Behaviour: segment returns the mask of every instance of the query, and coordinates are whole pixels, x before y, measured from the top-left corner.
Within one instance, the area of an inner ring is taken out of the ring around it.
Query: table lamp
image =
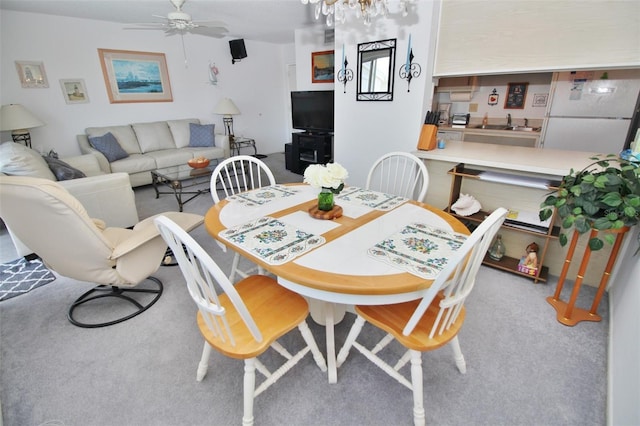
[[[232,116],[241,113],[231,99],[227,98],[222,98],[218,103],[213,112],[217,114],[223,115],[223,121],[225,128],[225,134],[229,136],[232,141],[234,136],[233,127],[233,120]]]
[[[3,105],[0,110],[0,131],[7,131],[11,130],[13,141],[17,143],[24,142],[25,146],[31,148],[31,139],[29,129],[41,126],[46,124],[36,117],[29,111],[21,105],[17,104],[10,104],[8,105]]]

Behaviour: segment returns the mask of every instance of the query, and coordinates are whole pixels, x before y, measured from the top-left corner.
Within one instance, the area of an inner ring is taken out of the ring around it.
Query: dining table
[[[306,184],[286,184],[265,187],[231,196],[212,206],[206,213],[204,222],[207,232],[221,244],[234,250],[275,276],[279,284],[307,298],[310,302],[312,318],[324,324],[326,332],[326,350],[329,383],[337,383],[337,374],[334,326],[344,313],[339,307],[357,305],[378,305],[402,302],[436,296],[431,284],[448,259],[469,233],[467,227],[456,218],[440,209],[417,201],[356,187],[345,187],[335,198],[336,208],[324,218],[318,218],[317,209],[318,189]]]

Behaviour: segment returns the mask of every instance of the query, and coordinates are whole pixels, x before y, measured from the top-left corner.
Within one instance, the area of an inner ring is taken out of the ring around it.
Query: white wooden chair
[[[422,202],[426,195],[429,183],[429,176],[427,168],[423,161],[411,153],[405,152],[390,152],[379,158],[372,166],[368,174],[365,188],[404,197]]]
[[[218,203],[221,199],[218,191],[224,192],[224,199],[238,193],[276,184],[274,175],[265,163],[259,159],[246,155],[239,155],[224,160],[217,165],[212,174],[210,184],[210,190],[214,203]],[[231,269],[229,276],[229,280],[233,282],[236,274],[245,278],[256,269],[245,271],[239,270],[238,267],[241,257],[238,253],[235,253]],[[258,267],[258,273],[263,273],[262,269]],[[226,246],[220,245],[222,249],[226,251]]]
[[[254,421],[253,410],[253,399],[272,385],[310,351],[321,370],[326,371],[326,363],[307,325],[308,305],[303,297],[281,286],[272,278],[262,275],[254,275],[232,284],[215,262],[194,239],[167,217],[161,216],[155,219],[155,223],[163,238],[174,253],[187,284],[188,290],[198,307],[197,324],[205,340],[202,356],[197,371],[197,380],[201,381],[206,374],[212,348],[229,357],[244,360],[244,402],[243,425],[252,425]],[[307,345],[293,355],[276,341],[297,326]],[[270,371],[256,358],[266,352],[271,347],[286,359],[275,371]],[[255,389],[255,369],[266,377]]]
[[[477,229],[472,233],[437,277],[422,299],[397,304],[376,306],[355,306],[357,317],[337,358],[337,366],[342,365],[346,359],[352,346],[385,372],[412,391],[414,400],[413,413],[415,425],[425,425],[425,413],[423,403],[423,379],[421,354],[451,343],[456,364],[461,373],[466,373],[466,365],[457,336],[465,317],[464,302],[474,286],[476,276],[488,248],[506,216],[508,210],[499,208],[483,221]],[[371,350],[356,341],[366,321],[388,333]],[[403,355],[394,366],[386,362],[377,354],[395,339],[408,350]],[[400,370],[411,360],[411,378],[410,382]]]

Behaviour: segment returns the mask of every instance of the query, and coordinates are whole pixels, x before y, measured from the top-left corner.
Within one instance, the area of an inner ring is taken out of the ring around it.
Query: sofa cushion
[[[50,169],[54,174],[58,181],[62,181],[86,177],[85,173],[71,166],[65,162],[54,157],[50,156],[45,156],[44,158],[48,165]]]
[[[125,172],[131,174],[142,172],[147,172],[157,168],[155,160],[150,156],[142,154],[133,154],[126,158],[114,162],[110,164],[112,172]]]
[[[140,147],[135,133],[130,125],[121,125],[123,126],[91,127],[84,130],[88,138],[98,136],[102,136],[109,132],[112,133],[122,148],[129,154],[141,153]]]
[[[199,124],[201,122],[197,119],[182,119],[180,120],[168,120],[167,122],[173,137],[174,142],[176,148],[183,148],[188,146],[190,141],[190,123]]]
[[[191,152],[189,152],[187,148],[177,149],[156,151],[145,154],[145,156],[152,157],[155,161],[157,168],[162,168],[175,166],[179,165],[184,164],[186,165],[189,160],[193,158]]]
[[[213,147],[215,142],[214,124],[203,125],[190,123],[190,138],[189,147]]]
[[[43,157],[37,152],[23,145],[9,141],[5,142],[0,145],[0,172],[10,175],[27,176],[37,177],[55,181],[56,177],[51,171]]]
[[[112,133],[109,132],[101,136],[89,137],[89,142],[91,146],[102,153],[110,163],[130,156],[120,145],[118,141]]]
[[[173,137],[166,121],[162,121],[160,122],[138,123],[132,125],[137,138],[142,153],[144,153],[167,149],[173,149],[177,146],[174,144]]]

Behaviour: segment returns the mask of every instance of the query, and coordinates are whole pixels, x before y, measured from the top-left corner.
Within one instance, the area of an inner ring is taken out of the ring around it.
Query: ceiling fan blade
[[[122,29],[127,30],[166,30],[166,28],[162,26],[151,26],[149,27],[125,27]]]
[[[200,26],[215,27],[223,27],[223,29],[226,25],[226,23],[222,21],[199,21],[193,20],[192,23]]]
[[[218,27],[211,27],[199,26],[188,30],[189,33],[211,37],[220,38],[224,37],[228,31],[226,28]]]

